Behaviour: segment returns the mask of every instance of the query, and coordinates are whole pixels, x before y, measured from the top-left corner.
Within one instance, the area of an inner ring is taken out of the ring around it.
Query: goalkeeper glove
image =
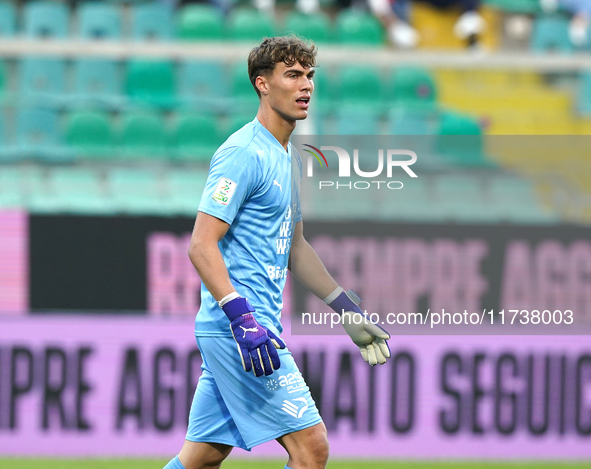
[[[280,360],[277,350],[286,348],[285,343],[275,334],[265,327],[258,324],[253,314],[255,310],[246,298],[237,297],[222,305],[222,309],[230,321],[230,327],[238,348],[244,370],[248,372],[254,369],[255,376],[271,375],[273,371],[280,368]]]
[[[345,330],[354,342],[360,349],[363,359],[372,366],[385,363],[387,359],[391,357],[390,349],[386,340],[390,338],[390,334],[378,325],[371,322],[368,315],[358,307],[362,300],[353,290],[344,291],[341,287],[339,287],[324,300],[332,309],[341,315],[342,323]]]

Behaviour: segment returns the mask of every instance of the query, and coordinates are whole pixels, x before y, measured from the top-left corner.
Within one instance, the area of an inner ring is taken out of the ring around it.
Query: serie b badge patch
[[[221,177],[212,196],[213,200],[222,205],[228,205],[236,189],[237,185],[234,181],[225,177]]]

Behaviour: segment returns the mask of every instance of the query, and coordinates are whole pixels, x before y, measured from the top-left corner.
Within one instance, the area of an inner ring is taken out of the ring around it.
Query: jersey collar
[[[255,117],[254,122],[256,127],[266,138],[268,140],[275,146],[279,148],[284,154],[285,148],[281,145],[273,134],[261,124],[257,117]],[[291,156],[291,142],[288,142],[287,154]]]

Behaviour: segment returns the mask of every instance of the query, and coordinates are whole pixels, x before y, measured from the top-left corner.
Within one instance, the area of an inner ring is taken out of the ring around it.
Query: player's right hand
[[[277,349],[283,349],[287,346],[277,335],[265,327],[258,324],[253,314],[255,310],[246,298],[235,298],[224,305],[222,308],[230,320],[230,328],[237,344],[243,367],[246,372],[254,371],[255,376],[271,375],[273,371],[280,368],[280,361]]]

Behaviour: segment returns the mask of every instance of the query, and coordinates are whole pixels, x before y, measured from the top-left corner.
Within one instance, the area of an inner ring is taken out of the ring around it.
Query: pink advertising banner
[[[20,211],[0,211],[0,313],[21,313],[28,310],[28,288],[29,284],[28,271],[28,213]]]
[[[286,331],[283,335],[310,387],[328,429],[332,457],[398,458],[591,459],[591,344],[586,336],[392,336],[392,359],[384,366],[370,368],[347,336],[295,336]],[[93,316],[5,316],[0,319],[0,455],[171,457],[179,451],[184,438],[188,408],[199,376],[201,360],[193,335],[193,319],[190,315],[169,317]],[[234,457],[282,457],[285,451],[274,441],[256,448],[250,453],[235,449]],[[298,377],[282,377],[279,369],[274,379],[286,383]]]

